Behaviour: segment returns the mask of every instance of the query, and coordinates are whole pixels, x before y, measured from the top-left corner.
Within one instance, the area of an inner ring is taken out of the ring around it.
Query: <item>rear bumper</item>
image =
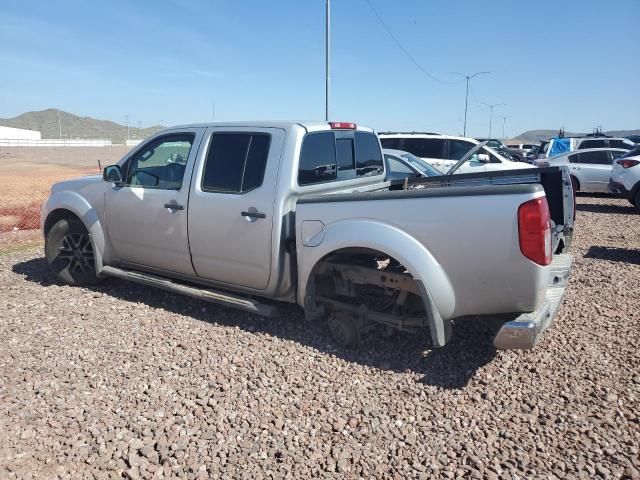
[[[629,198],[631,192],[621,183],[620,182],[616,182],[610,179],[608,186],[608,191],[613,194],[620,195],[626,198]]]
[[[550,278],[544,301],[541,307],[535,311],[521,314],[515,319],[503,324],[494,340],[494,344],[497,349],[530,349],[535,346],[543,334],[552,324],[557,311],[564,296],[565,291],[574,258],[568,254],[556,255],[550,267]]]

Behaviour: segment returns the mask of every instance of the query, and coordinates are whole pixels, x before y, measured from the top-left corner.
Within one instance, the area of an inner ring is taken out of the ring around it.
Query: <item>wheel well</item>
[[[45,220],[44,229],[44,233],[45,237],[46,237],[51,228],[61,219],[73,219],[77,220],[81,222],[80,218],[75,214],[71,211],[66,209],[61,208],[51,211]]]
[[[572,175],[570,175],[571,179],[574,181],[577,188],[576,187],[576,191],[579,191],[580,189],[580,182],[576,176]]]
[[[323,315],[324,311],[318,299],[334,298],[360,307],[364,305],[387,312],[393,311],[399,315],[396,305],[411,310],[414,315],[419,311],[425,311],[420,288],[405,267],[391,256],[383,252],[365,248],[345,248],[329,253],[317,262],[309,275],[304,303],[306,316],[310,319],[317,319]]]

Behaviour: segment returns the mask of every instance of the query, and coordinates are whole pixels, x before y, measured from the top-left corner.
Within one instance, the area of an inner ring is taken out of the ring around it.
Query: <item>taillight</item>
[[[355,123],[345,122],[329,122],[331,129],[346,129],[355,130],[357,127]]]
[[[526,202],[521,205],[518,210],[518,221],[520,249],[524,256],[536,263],[544,266],[550,264],[552,255],[550,215],[547,201],[545,197],[541,197]]]
[[[617,160],[617,163],[626,169],[629,168],[633,167],[639,164],[640,164],[640,161],[627,159],[623,159],[621,160]]]

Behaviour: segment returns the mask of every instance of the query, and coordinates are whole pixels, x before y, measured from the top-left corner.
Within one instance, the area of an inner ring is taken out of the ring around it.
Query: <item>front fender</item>
[[[86,198],[76,192],[66,190],[52,193],[43,206],[41,218],[41,230],[44,236],[44,227],[47,217],[56,210],[67,210],[71,212],[81,220],[93,239],[93,244],[102,258],[109,258],[110,254],[109,248],[104,229],[97,211],[89,202]]]
[[[321,241],[313,242],[314,246],[305,246],[301,230],[297,240],[298,280],[298,303],[303,306],[309,277],[315,265],[328,254],[344,248],[367,248],[382,252],[392,257],[402,264],[417,282],[421,282],[441,317],[448,320],[452,316],[455,306],[455,296],[453,288],[444,269],[427,249],[415,238],[397,227],[378,221],[367,219],[347,219],[324,226],[324,236],[320,235]]]

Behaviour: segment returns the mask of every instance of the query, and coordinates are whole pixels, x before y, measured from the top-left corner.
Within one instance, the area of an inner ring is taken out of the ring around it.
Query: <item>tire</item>
[[[87,286],[99,283],[101,279],[96,275],[93,250],[91,240],[87,230],[78,219],[61,219],[52,226],[46,236],[45,243],[45,254],[50,268],[57,278],[67,284],[75,286]]]
[[[640,187],[636,192],[633,198],[632,204],[638,209],[640,209]]]

